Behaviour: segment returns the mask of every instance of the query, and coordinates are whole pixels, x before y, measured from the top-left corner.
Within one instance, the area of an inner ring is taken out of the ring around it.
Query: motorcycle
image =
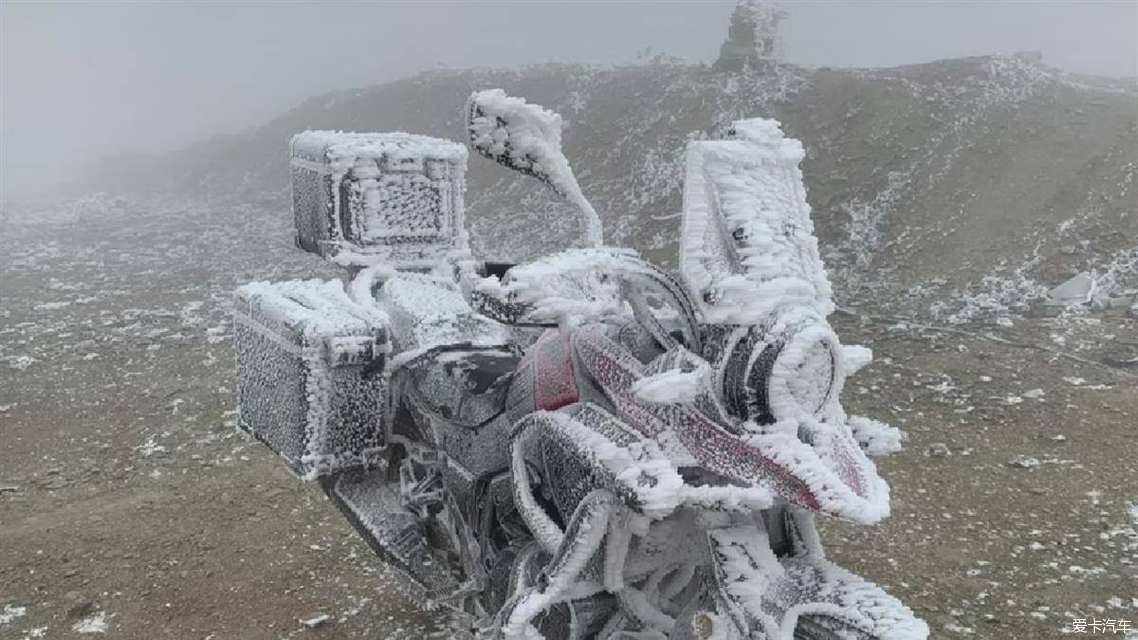
[[[350,283],[251,284],[238,293],[239,425],[279,452],[296,472],[316,480],[368,543],[404,575],[407,592],[449,618],[451,637],[512,640],[657,639],[919,640],[928,636],[926,624],[881,588],[827,560],[814,521],[820,515],[871,525],[889,514],[889,490],[870,458],[900,449],[901,432],[869,418],[846,416],[839,399],[845,379],[872,358],[868,348],[842,345],[825,317],[834,310],[798,167],[804,150],[771,119],[741,120],[721,139],[688,143],[678,277],[645,261],[631,250],[603,246],[599,216],[585,198],[560,147],[559,115],[493,89],[472,94],[464,112],[470,147],[478,154],[543,181],[581,212],[589,245],[518,265],[474,260],[462,229],[462,147],[406,134],[300,134],[292,141],[294,209],[301,246],[354,269]],[[278,327],[295,328],[287,346]]]

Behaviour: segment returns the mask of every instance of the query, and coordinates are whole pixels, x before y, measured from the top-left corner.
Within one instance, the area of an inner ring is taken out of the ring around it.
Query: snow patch
[[[108,621],[110,617],[103,611],[99,611],[86,618],[79,621],[72,627],[73,631],[83,634],[106,633],[109,627]]]
[[[300,620],[300,623],[307,628],[312,629],[323,625],[332,617],[328,614],[318,614],[320,615],[313,616],[309,618]]]
[[[21,371],[25,370],[38,360],[32,356],[24,355],[18,356],[8,356],[7,359],[9,367]]]
[[[0,610],[0,625],[5,625],[10,624],[16,620],[26,615],[28,609],[24,606],[21,606],[9,604],[5,604],[2,610]]]

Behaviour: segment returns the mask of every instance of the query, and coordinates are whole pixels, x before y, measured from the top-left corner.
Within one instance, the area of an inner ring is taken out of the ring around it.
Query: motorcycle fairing
[[[776,556],[768,540],[768,530],[754,519],[759,509],[771,509],[773,496],[755,500],[729,515],[729,501],[708,500],[709,491],[741,489],[689,485],[653,441],[594,403],[581,403],[557,412],[536,412],[521,422],[513,442],[515,453],[528,462],[521,468],[550,470],[551,475],[537,479],[567,522],[559,525],[531,496],[519,496],[515,501],[532,530],[552,533],[542,544],[553,557],[547,566],[548,581],[516,592],[512,605],[502,608],[516,624],[503,626],[509,639],[542,611],[579,593],[605,590],[618,596],[625,613],[640,611],[638,618],[623,620],[629,628],[669,629],[678,622],[642,600],[646,590],[666,589],[656,579],[675,573],[683,584],[692,585],[690,569],[708,560],[693,549],[688,533],[701,533],[727,617],[715,622],[731,624],[741,637],[788,639],[801,624],[831,630],[835,636],[860,640],[910,640],[927,638],[927,628],[905,607],[878,587],[824,560],[810,517],[802,512],[794,518],[792,551],[783,559]],[[696,523],[701,518],[727,518],[718,528]],[[606,528],[583,538],[579,532],[586,526]]]
[[[552,411],[580,400],[572,359],[570,355],[570,335],[569,331],[551,330],[544,332],[526,357],[532,360],[532,374],[534,378],[534,401],[536,409]]]
[[[637,397],[631,387],[644,376],[644,366],[607,336],[601,325],[587,325],[574,330],[572,338],[573,354],[581,373],[600,386],[620,417],[644,437],[656,441],[678,466],[697,465],[742,486],[759,486],[792,503],[807,509],[860,522],[875,522],[888,514],[888,487],[876,473],[876,469],[845,429],[813,423],[815,438],[812,446],[781,430],[741,437],[729,432],[690,404],[662,404],[646,402]]]
[[[539,461],[539,468],[558,469],[558,477],[545,480],[560,513],[572,513],[591,487],[601,486],[623,498],[628,505],[640,512],[661,517],[672,512],[681,501],[683,480],[655,443],[630,429],[621,421],[597,405],[585,402],[565,411],[534,413],[535,417],[524,420],[515,438],[517,444],[528,449],[527,459]]]
[[[827,631],[834,636],[856,640],[924,640],[929,634],[927,624],[915,617],[911,610],[879,587],[823,558],[820,553],[804,553],[778,560],[771,552],[766,532],[754,526],[744,525],[707,531],[707,540],[715,566],[715,577],[724,596],[731,621],[742,636],[790,640],[797,630]]]

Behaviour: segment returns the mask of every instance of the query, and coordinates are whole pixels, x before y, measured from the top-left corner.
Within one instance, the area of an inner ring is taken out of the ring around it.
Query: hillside
[[[828,265],[846,302],[881,300],[900,310],[958,322],[1012,316],[1053,286],[1082,271],[1095,270],[1100,283],[1121,290],[1132,286],[1138,249],[1135,232],[1138,192],[1133,184],[1138,154],[1138,91],[1132,82],[1070,76],[1024,55],[969,58],[878,70],[812,70],[783,64],[761,73],[719,73],[707,67],[658,62],[641,66],[596,68],[576,65],[544,65],[515,70],[435,71],[390,84],[314,97],[249,134],[214,139],[140,170],[129,181],[216,198],[269,198],[277,207],[287,208],[287,139],[306,127],[351,130],[406,130],[461,140],[461,105],[474,88],[500,87],[561,112],[566,118],[565,145],[585,191],[604,217],[608,242],[633,245],[665,263],[673,257],[682,182],[682,152],[688,137],[716,135],[735,118],[772,115],[806,145],[805,178]],[[467,200],[474,241],[482,254],[520,259],[566,245],[575,238],[574,219],[538,185],[479,159],[471,159]]]
[[[287,138],[301,128],[402,129],[460,139],[461,105],[472,89],[499,86],[564,113],[566,149],[614,244],[630,242],[664,263],[674,252],[684,143],[690,135],[715,135],[734,118],[771,114],[805,144],[807,188],[837,296],[863,314],[831,316],[843,343],[871,346],[875,361],[846,385],[842,406],[900,427],[909,435],[904,451],[880,462],[892,489],[893,516],[878,528],[824,522],[828,556],[884,585],[930,623],[935,637],[1056,638],[1077,617],[1135,619],[1138,539],[1138,466],[1134,465],[1138,320],[1114,309],[1043,317],[1025,304],[1077,271],[1094,269],[1103,286],[1136,288],[1136,89],[1130,84],[1071,77],[1021,57],[987,57],[880,70],[843,71],[776,66],[763,73],[726,73],[663,62],[635,67],[542,66],[523,69],[433,72],[391,84],[313,98],[253,132],[211,140],[168,157],[106,162],[95,192],[76,199],[0,205],[0,523],[0,637],[64,637],[95,626],[117,639],[424,638],[439,619],[399,594],[400,582],[314,486],[295,481],[268,450],[234,430],[236,370],[231,342],[233,289],[247,281],[340,276],[339,270],[293,248],[286,159]],[[574,219],[539,186],[481,159],[471,159],[467,200],[476,242],[483,253],[520,259],[560,246],[575,235]],[[318,629],[302,621],[330,615]],[[927,323],[897,321],[902,313]]]

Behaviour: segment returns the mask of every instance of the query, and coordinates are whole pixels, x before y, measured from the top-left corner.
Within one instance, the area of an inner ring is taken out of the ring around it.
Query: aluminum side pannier
[[[309,479],[348,469],[379,464],[384,445],[383,419],[387,393],[382,373],[386,353],[390,350],[386,318],[381,311],[358,305],[348,298],[340,281],[312,280],[249,284],[237,289],[234,313],[235,339],[238,362],[238,425],[283,457],[294,472]]]

